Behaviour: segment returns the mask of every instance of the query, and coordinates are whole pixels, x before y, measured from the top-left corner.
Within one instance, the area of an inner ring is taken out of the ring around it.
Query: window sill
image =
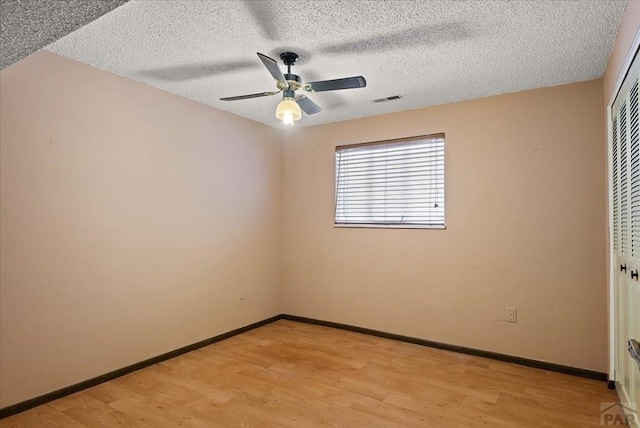
[[[334,228],[366,228],[399,229],[428,229],[445,230],[447,225],[425,225],[393,224],[334,224]]]

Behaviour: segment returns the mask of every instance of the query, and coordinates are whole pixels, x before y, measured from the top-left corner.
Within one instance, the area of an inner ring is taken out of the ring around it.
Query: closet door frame
[[[616,254],[613,245],[613,187],[612,174],[613,156],[612,152],[613,144],[613,126],[612,128],[613,108],[614,104],[632,64],[633,60],[638,52],[640,45],[640,29],[638,29],[626,57],[607,105],[606,111],[607,121],[607,170],[608,192],[608,236],[609,240],[608,252],[609,258],[608,262],[609,266],[608,288],[609,318],[609,378],[610,382],[615,380],[616,346],[615,342],[616,334],[615,330],[617,321],[616,306],[616,296],[614,288],[615,280],[615,276],[619,274],[616,269],[617,265]]]

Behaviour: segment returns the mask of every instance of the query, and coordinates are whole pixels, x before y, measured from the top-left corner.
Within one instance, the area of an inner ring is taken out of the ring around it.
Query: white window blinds
[[[445,227],[444,184],[444,158],[445,138],[444,133],[389,141],[336,147],[336,198],[335,225],[392,225],[400,227]]]

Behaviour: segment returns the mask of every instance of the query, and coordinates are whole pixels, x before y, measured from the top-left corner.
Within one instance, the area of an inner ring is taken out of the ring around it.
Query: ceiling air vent
[[[373,100],[373,102],[378,103],[384,102],[401,99],[403,97],[400,95],[394,95],[392,96],[386,97]]]

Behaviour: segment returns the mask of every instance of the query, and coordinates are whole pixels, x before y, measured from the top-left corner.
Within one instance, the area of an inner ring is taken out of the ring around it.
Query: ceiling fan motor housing
[[[302,81],[300,77],[300,76],[293,74],[287,73],[283,74],[288,83],[288,89],[295,90],[293,91],[300,89],[302,86]]]

